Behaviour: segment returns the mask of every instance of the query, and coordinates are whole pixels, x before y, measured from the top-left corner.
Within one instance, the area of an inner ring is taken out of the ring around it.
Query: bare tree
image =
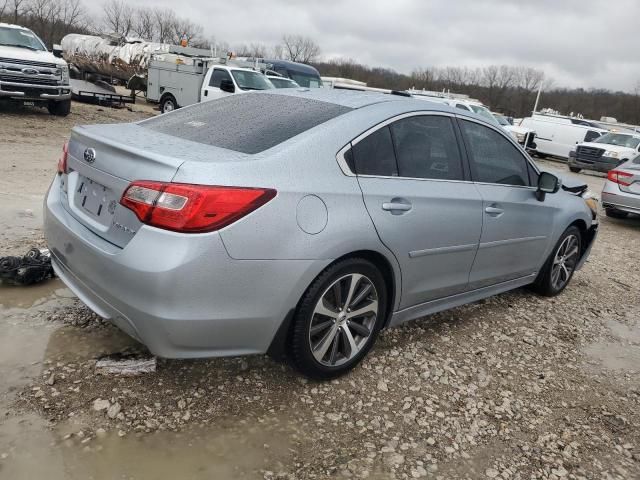
[[[157,8],[153,10],[153,15],[155,20],[157,40],[161,43],[166,43],[170,42],[173,34],[173,26],[175,23],[176,17],[173,11],[169,9],[161,9]]]
[[[128,36],[132,31],[134,20],[134,9],[124,0],[109,0],[103,4],[103,22],[109,33],[115,33],[121,36]]]
[[[287,56],[289,60],[304,63],[310,63],[317,59],[320,53],[320,48],[318,44],[314,42],[311,38],[300,35],[285,35],[283,38],[283,45]]]
[[[268,49],[266,45],[259,43],[252,43],[248,45],[239,45],[235,50],[237,56],[242,57],[267,58],[268,54]]]
[[[133,33],[140,38],[151,41],[156,37],[156,24],[154,10],[146,7],[142,7],[137,9],[136,8],[132,29]]]

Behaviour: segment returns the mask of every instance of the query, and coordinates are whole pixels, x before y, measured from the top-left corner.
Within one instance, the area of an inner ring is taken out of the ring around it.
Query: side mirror
[[[54,44],[52,50],[53,55],[58,58],[63,58],[63,51],[61,46],[57,44]]]
[[[226,80],[222,80],[220,86],[220,90],[221,90],[228,93],[234,93],[235,91],[235,87],[232,81],[228,79],[224,79]]]
[[[538,179],[538,184],[536,193],[538,201],[544,201],[545,197],[547,193],[552,194],[556,193],[560,188],[561,184],[561,180],[554,175],[548,172],[541,172]]]

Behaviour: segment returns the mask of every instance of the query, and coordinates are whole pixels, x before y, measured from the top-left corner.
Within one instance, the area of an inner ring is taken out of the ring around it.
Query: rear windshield
[[[254,93],[232,95],[155,117],[139,124],[145,128],[183,139],[249,154],[255,154],[273,147],[295,136],[351,110],[352,108],[311,99],[281,95]]]

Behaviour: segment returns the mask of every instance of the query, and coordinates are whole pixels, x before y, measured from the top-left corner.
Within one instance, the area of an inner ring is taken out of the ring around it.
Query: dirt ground
[[[96,375],[95,360],[106,354],[144,352],[144,348],[87,310],[58,279],[28,288],[0,286],[0,460],[0,479],[198,479],[227,478],[304,479],[309,478],[562,479],[640,479],[640,217],[614,221],[601,215],[601,230],[589,262],[562,295],[549,300],[522,289],[435,315],[383,333],[363,365],[345,377],[326,383],[307,382],[286,366],[261,356],[195,361],[159,360],[157,372],[132,378]],[[32,245],[44,245],[41,228],[41,202],[54,172],[61,147],[74,124],[134,121],[154,113],[148,105],[134,106],[134,112],[74,104],[72,115],[65,119],[49,117],[44,110],[0,110],[0,256],[25,252]],[[578,175],[597,193],[602,187],[602,176]],[[542,161],[544,167],[565,173],[566,165]]]

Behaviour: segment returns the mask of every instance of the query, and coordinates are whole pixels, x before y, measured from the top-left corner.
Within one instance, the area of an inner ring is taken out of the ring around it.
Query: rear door
[[[544,262],[544,254],[550,241],[556,210],[549,202],[539,202],[536,197],[537,173],[525,156],[506,135],[496,129],[474,121],[459,119],[465,141],[472,175],[483,201],[483,225],[479,247],[470,277],[470,288],[475,289],[529,275],[537,271]]]
[[[467,287],[470,269],[476,252],[481,231],[482,213],[482,200],[474,184],[468,181],[452,117],[444,115],[410,114],[385,123],[355,140],[351,152],[366,206],[382,241],[396,255],[402,271],[402,284],[401,309],[465,291]]]

